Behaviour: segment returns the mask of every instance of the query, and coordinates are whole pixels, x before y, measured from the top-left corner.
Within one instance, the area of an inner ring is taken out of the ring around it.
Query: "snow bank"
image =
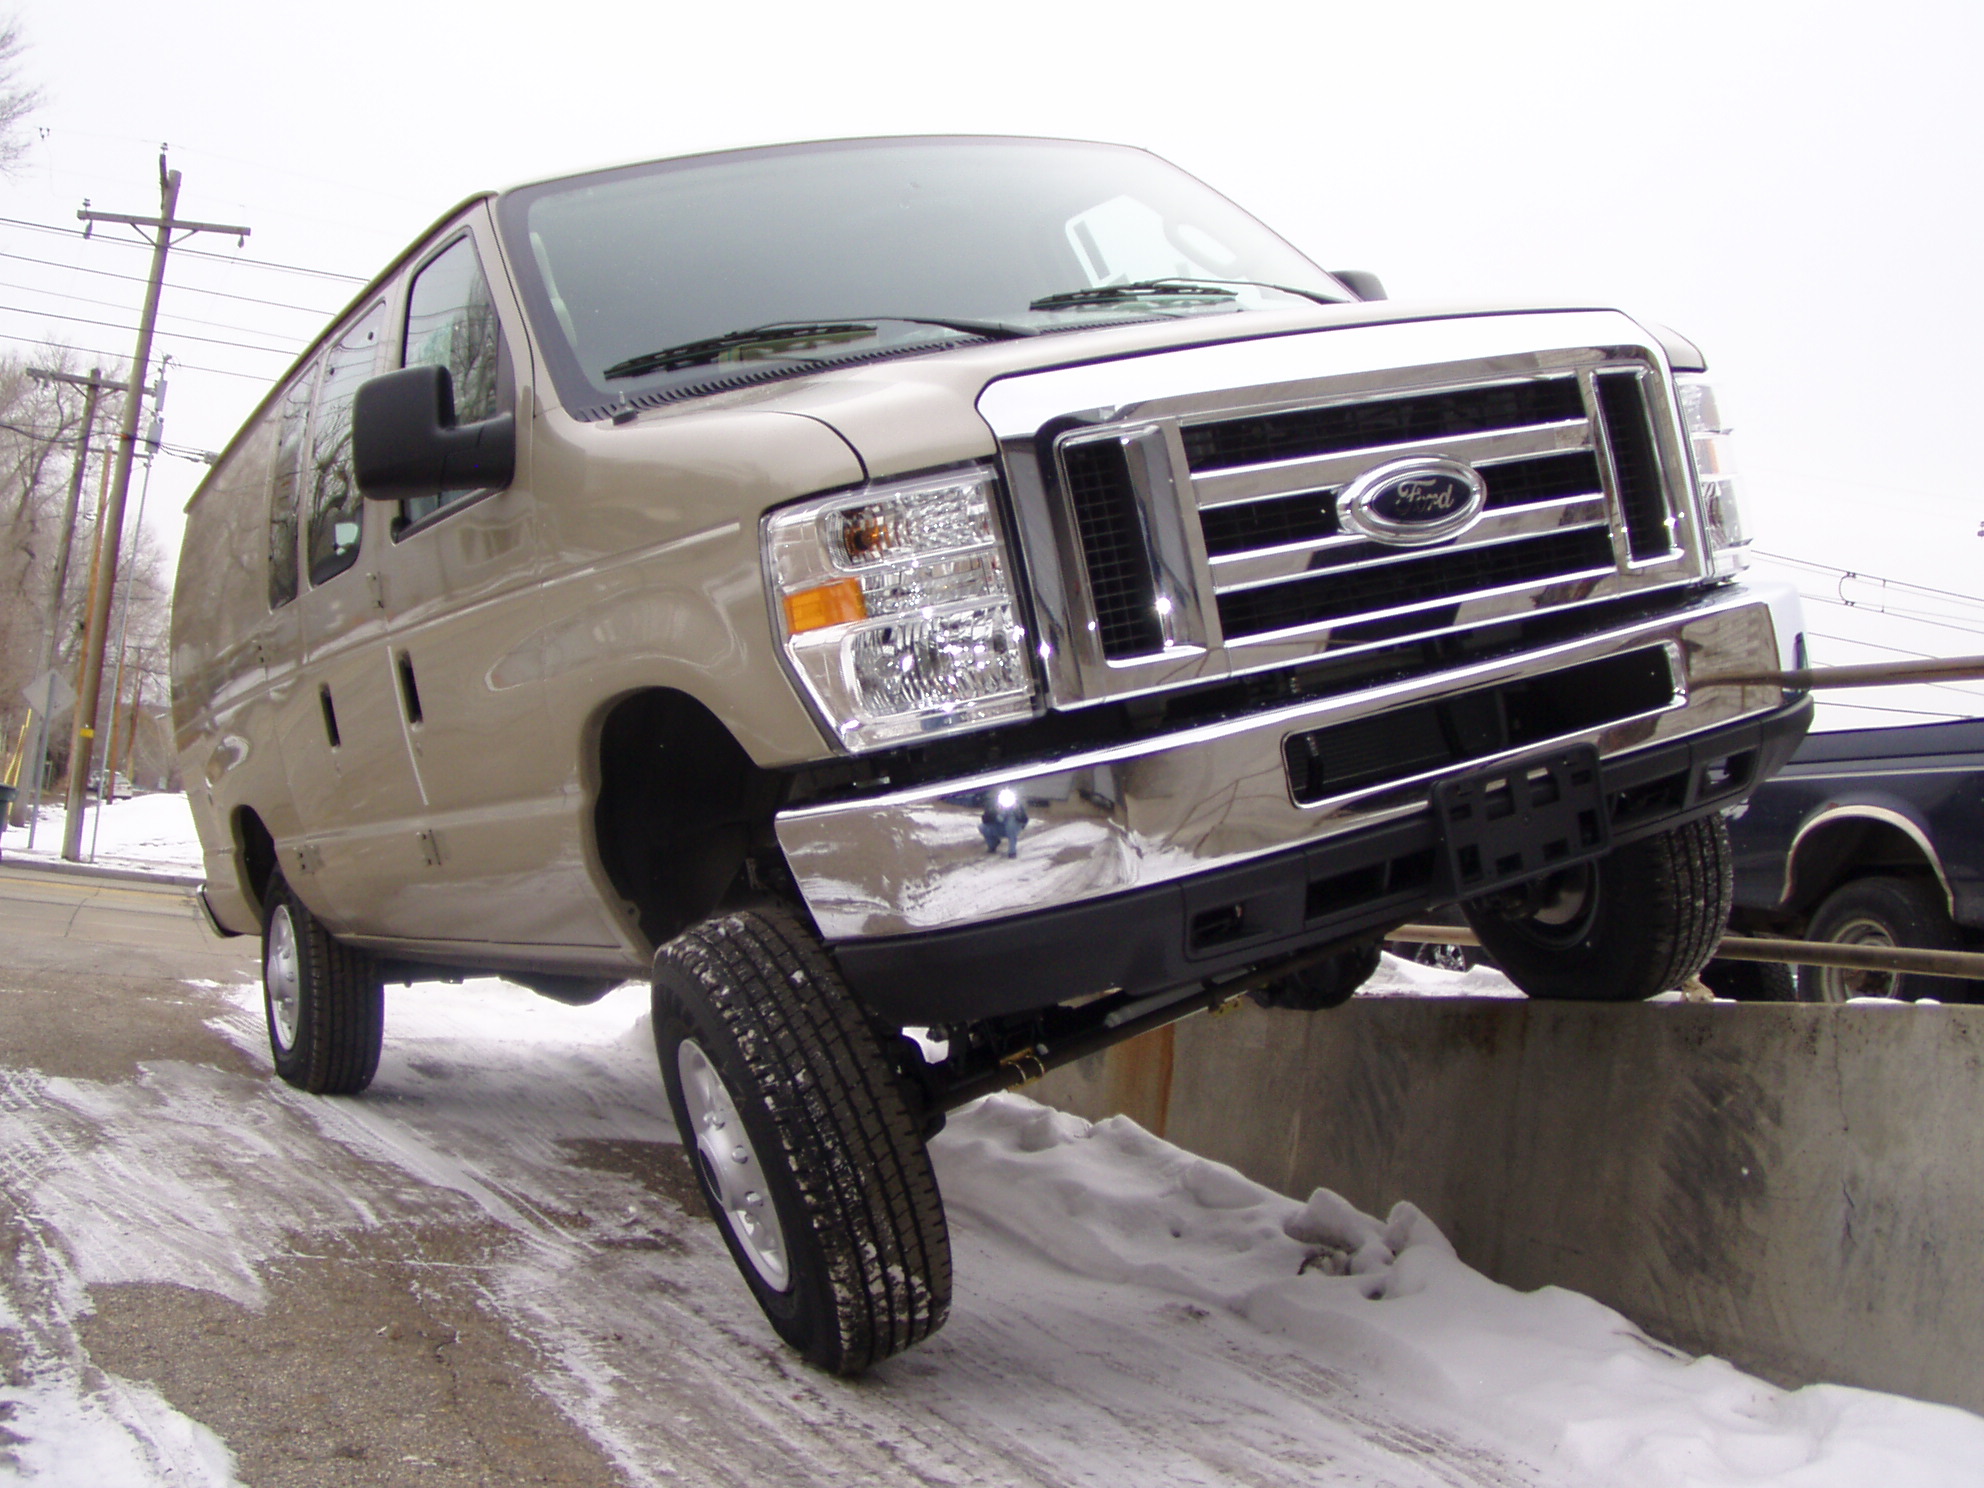
[[[1974,1485],[1984,1459],[1984,1420],[1957,1409],[1830,1385],[1783,1392],[1714,1358],[1694,1359],[1650,1340],[1623,1316],[1583,1296],[1551,1287],[1525,1295],[1490,1281],[1458,1260],[1443,1234],[1411,1203],[1398,1203],[1382,1221],[1320,1189],[1304,1205],[1152,1136],[1122,1116],[1094,1124],[1007,1094],[956,1114],[934,1146],[947,1203],[1069,1269],[1108,1284],[1149,1286],[1233,1315],[1339,1369],[1354,1370],[1364,1392],[1450,1410],[1508,1441],[1515,1455],[1573,1471],[1574,1480],[1649,1488],[1732,1488],[1769,1482],[1793,1488],[1864,1488],[1868,1483]]]
[[[180,874],[199,874],[202,870],[202,855],[189,805],[184,794],[159,792],[119,799],[100,809],[89,806],[82,837],[83,857],[102,866]],[[42,806],[32,852],[27,848],[28,828],[7,826],[0,854],[32,860],[56,860],[60,855],[67,812],[61,805]]]

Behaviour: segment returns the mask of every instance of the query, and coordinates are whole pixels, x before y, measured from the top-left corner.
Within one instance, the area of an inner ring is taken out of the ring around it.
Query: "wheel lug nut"
[[[748,1162],[750,1157],[749,1148],[740,1145],[733,1148],[731,1154],[732,1160],[740,1165]]]

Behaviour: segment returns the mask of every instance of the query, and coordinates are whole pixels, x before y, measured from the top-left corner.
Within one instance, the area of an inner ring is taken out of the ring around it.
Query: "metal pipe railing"
[[[1984,657],[1973,656],[1828,667],[1814,667],[1794,670],[1712,674],[1690,677],[1687,684],[1691,690],[1710,687],[1753,685],[1776,686],[1795,691],[1840,688],[1869,687],[1966,680],[1984,680]]]
[[[1783,963],[1853,970],[1906,973],[1984,980],[1984,954],[1896,947],[1852,946],[1833,943],[1757,937],[1727,936],[1717,946],[1716,956],[1728,960]],[[1386,937],[1387,943],[1444,944],[1479,947],[1480,942],[1471,929],[1455,926],[1414,924],[1399,927]]]

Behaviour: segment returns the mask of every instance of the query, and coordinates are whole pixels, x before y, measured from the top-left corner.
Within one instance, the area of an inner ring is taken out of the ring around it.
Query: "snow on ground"
[[[673,1143],[638,985],[576,1010],[491,981],[388,989],[387,1044],[376,1085],[362,1101],[310,1099],[270,1079],[164,1061],[117,1085],[0,1071],[0,1158],[40,1237],[0,1325],[28,1340],[29,1363],[0,1385],[0,1477],[50,1484],[230,1485],[233,1467],[220,1440],[142,1386],[86,1370],[72,1327],[94,1284],[172,1281],[262,1306],[265,1270],[308,1235],[451,1215],[493,1222],[509,1239],[480,1282],[489,1304],[548,1361],[536,1383],[638,1483],[750,1478],[753,1452],[780,1481],[883,1481],[850,1444],[887,1443],[890,1483],[1335,1484],[1850,1488],[1974,1483],[1984,1454],[1984,1419],[1950,1408],[1831,1385],[1788,1391],[1655,1343],[1613,1310],[1559,1288],[1519,1294],[1472,1271],[1411,1203],[1366,1216],[1324,1190],[1299,1203],[1114,1118],[1094,1125],[1010,1095],[959,1112],[933,1146],[957,1252],[957,1301],[947,1330],[858,1383],[831,1381],[782,1360],[710,1224],[682,1219],[662,1246],[654,1197],[626,1178],[574,1165],[573,1152]],[[212,1026],[265,1065],[259,993],[215,987]],[[698,1450],[677,1415],[686,1397],[739,1426]],[[1393,987],[1483,981],[1389,961],[1381,975]]]
[[[187,799],[183,794],[158,792],[119,799],[100,809],[89,805],[82,838],[83,859],[102,867],[144,870],[176,874],[200,874],[202,857]],[[59,861],[67,813],[61,805],[43,805],[34,832],[34,849],[27,849],[28,828],[6,826],[0,857],[34,861]]]

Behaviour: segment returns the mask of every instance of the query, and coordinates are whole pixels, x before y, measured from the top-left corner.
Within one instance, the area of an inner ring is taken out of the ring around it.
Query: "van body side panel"
[[[542,627],[533,650],[512,653],[495,675],[499,683],[540,675],[552,726],[551,760],[561,768],[556,808],[534,824],[553,849],[559,872],[543,881],[533,913],[607,916],[632,965],[640,967],[653,952],[599,862],[593,831],[596,729],[614,702],[657,687],[680,690],[716,709],[746,752],[763,765],[819,757],[826,747],[818,726],[783,681],[764,593],[759,520],[763,510],[801,493],[858,484],[864,472],[843,440],[817,421],[778,414],[701,412],[692,419],[659,418],[621,426],[579,425],[554,411],[535,420],[534,479],[562,495],[542,510],[548,569],[540,595]],[[739,675],[763,677],[766,685],[742,690],[724,683]]]
[[[280,756],[265,729],[268,684],[264,629],[268,618],[267,539],[269,485],[275,438],[273,422],[264,418],[247,429],[189,506],[171,623],[175,742],[204,858],[209,901],[221,925],[244,934],[259,930],[259,912],[239,863],[232,823],[233,809],[244,804],[266,812],[268,799],[284,791]]]
[[[759,520],[766,510],[807,494],[858,485],[866,473],[847,443],[818,420],[785,414],[688,409],[687,416],[644,419],[621,426],[577,423],[555,412],[538,419],[536,454],[539,483],[565,494],[543,511],[548,564],[539,666],[550,684],[549,705],[570,763],[576,763],[577,743],[608,701],[645,687],[677,687],[710,705],[757,764],[771,766],[820,758],[827,748],[820,729],[784,678],[765,594]],[[762,677],[766,685],[739,690],[737,676]]]

